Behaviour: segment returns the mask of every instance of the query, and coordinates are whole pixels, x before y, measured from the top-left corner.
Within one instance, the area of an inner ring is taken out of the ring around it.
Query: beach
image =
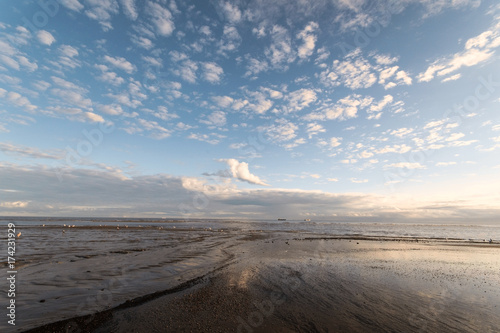
[[[331,235],[286,231],[219,229],[164,228],[160,227],[104,227],[84,226],[65,229],[64,235],[59,226],[37,227],[42,234],[63,239],[102,235],[101,244],[89,252],[92,242],[79,243],[60,255],[36,256],[40,262],[26,262],[19,270],[18,324],[15,329],[6,326],[6,331],[26,332],[369,332],[495,332],[500,331],[500,274],[500,247],[498,243],[407,237],[344,235]]]

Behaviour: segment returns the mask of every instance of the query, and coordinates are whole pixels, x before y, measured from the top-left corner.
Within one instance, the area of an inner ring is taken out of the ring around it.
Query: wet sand
[[[198,259],[190,271],[189,265],[179,266],[173,275],[160,274],[154,279],[142,273],[142,280],[134,280],[133,270],[127,270],[123,285],[110,286],[109,290],[113,296],[106,309],[99,309],[99,302],[88,313],[66,311],[61,319],[67,319],[33,329],[27,332],[500,332],[500,249],[498,244],[478,244],[456,241],[366,237],[325,237],[285,233],[250,232],[246,234],[226,232],[208,234],[194,242],[193,249],[183,253],[188,257]],[[180,247],[174,253],[157,252],[156,256],[140,259],[149,264],[160,259],[160,255],[171,255],[179,251]],[[116,263],[110,262],[110,267],[118,267]],[[54,307],[53,314],[62,313]],[[129,253],[127,260],[131,260],[133,253]]]

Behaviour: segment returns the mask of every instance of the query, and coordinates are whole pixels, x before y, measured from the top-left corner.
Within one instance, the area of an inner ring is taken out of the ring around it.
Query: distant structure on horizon
[[[311,219],[307,218],[308,219],[304,219],[304,221],[311,221]]]
[[[286,221],[286,218],[278,218],[278,221]]]

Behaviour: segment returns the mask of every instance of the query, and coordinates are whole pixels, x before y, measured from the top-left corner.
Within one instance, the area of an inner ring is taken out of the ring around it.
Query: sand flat
[[[100,313],[36,329],[31,332],[78,330],[93,332],[368,332],[453,332],[500,332],[500,274],[500,262],[499,249],[494,246],[442,241],[399,239],[386,240],[345,237],[330,239],[319,237],[301,237],[288,233],[261,233],[227,234],[224,243],[214,246],[228,256],[214,261],[197,279],[177,282],[180,288],[171,288],[127,303]]]

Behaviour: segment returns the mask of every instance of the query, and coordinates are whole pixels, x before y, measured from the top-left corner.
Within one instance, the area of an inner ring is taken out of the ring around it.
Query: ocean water
[[[207,229],[218,230],[222,229],[234,231],[250,231],[257,230],[270,231],[293,232],[305,234],[315,234],[337,236],[369,236],[429,238],[483,241],[500,241],[500,225],[482,225],[473,223],[467,224],[443,224],[421,223],[417,224],[405,223],[340,222],[322,220],[318,221],[290,220],[285,221],[269,220],[227,220],[205,219],[179,220],[155,219],[101,218],[38,218],[34,217],[24,218],[18,218],[0,217],[0,225],[13,222],[19,227],[24,228],[45,226],[56,227],[74,226],[79,227],[123,227],[177,229],[198,231]]]

